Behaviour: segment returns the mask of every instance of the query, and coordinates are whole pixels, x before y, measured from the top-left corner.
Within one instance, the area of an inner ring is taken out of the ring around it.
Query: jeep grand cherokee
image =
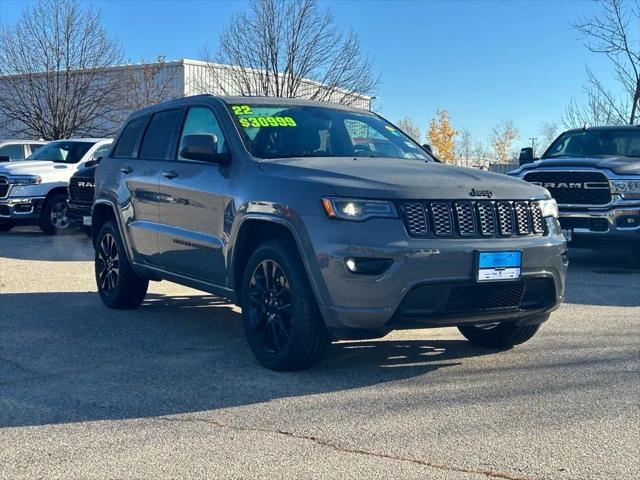
[[[168,280],[226,297],[240,306],[247,340],[259,363],[276,370],[302,369],[320,361],[332,339],[379,337],[395,329],[456,326],[467,339],[480,345],[506,348],[529,340],[564,298],[565,242],[556,219],[557,209],[547,190],[507,176],[444,165],[389,122],[369,111],[314,101],[268,98],[196,96],[170,101],[131,115],[110,153],[98,166],[92,222],[95,251],[95,276],[101,300],[110,308],[133,308],[144,300],[149,280]]]

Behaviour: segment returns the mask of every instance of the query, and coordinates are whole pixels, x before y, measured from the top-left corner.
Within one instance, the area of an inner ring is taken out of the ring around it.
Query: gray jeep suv
[[[145,297],[149,280],[168,280],[222,296],[241,306],[245,332],[253,353],[264,366],[278,370],[303,369],[320,361],[332,339],[380,337],[395,329],[456,326],[468,340],[487,347],[506,348],[529,340],[563,299],[566,268],[566,245],[557,220],[557,206],[546,189],[502,175],[443,165],[393,125],[371,112],[327,103],[276,98],[218,97],[206,95],[173,100],[133,114],[124,125],[111,151],[98,167],[92,219],[96,279],[100,297],[109,308],[130,308],[139,305]]]

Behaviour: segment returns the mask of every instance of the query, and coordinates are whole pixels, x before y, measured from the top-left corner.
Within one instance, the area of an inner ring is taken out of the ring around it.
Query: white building
[[[118,84],[122,86],[122,92],[117,96],[126,106],[116,115],[112,112],[101,121],[114,131],[130,112],[172,98],[207,93],[218,95],[238,95],[243,93],[234,87],[233,76],[239,74],[239,67],[209,63],[195,60],[181,59],[182,60],[135,64],[111,67],[100,73],[101,79],[116,77]],[[325,89],[324,100],[339,103],[347,103],[353,106],[365,109],[371,109],[372,96],[355,94],[338,89]],[[15,120],[7,118],[4,112],[0,111],[0,139],[15,136],[11,134],[17,124]],[[318,92],[319,83],[309,80],[303,80],[301,86],[302,98],[310,98],[314,92]],[[258,81],[264,76],[264,72],[252,71],[254,81]],[[0,76],[0,91],[4,80]]]

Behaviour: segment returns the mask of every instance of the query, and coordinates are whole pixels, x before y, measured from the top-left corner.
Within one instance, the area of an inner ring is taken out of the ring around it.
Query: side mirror
[[[520,150],[519,159],[519,165],[521,166],[526,164],[531,163],[534,161],[533,149],[532,147],[525,147]]]
[[[431,145],[424,143],[422,146],[427,152],[433,155],[433,151]]]
[[[212,134],[196,134],[183,136],[182,145],[179,153],[181,157],[188,159],[224,165],[229,165],[231,158],[228,153],[218,153],[218,143],[216,135]]]
[[[101,159],[104,157],[98,157],[98,158],[91,160],[87,161],[84,165],[83,168],[86,168],[94,166],[99,164]]]
[[[9,162],[11,161],[9,156],[0,156],[0,163],[4,163]]]

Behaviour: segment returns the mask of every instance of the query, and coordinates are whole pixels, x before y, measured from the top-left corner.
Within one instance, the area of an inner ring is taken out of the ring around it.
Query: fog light
[[[352,257],[345,259],[346,269],[354,274],[365,275],[379,275],[388,270],[393,263],[393,259],[381,258],[374,258]]]

